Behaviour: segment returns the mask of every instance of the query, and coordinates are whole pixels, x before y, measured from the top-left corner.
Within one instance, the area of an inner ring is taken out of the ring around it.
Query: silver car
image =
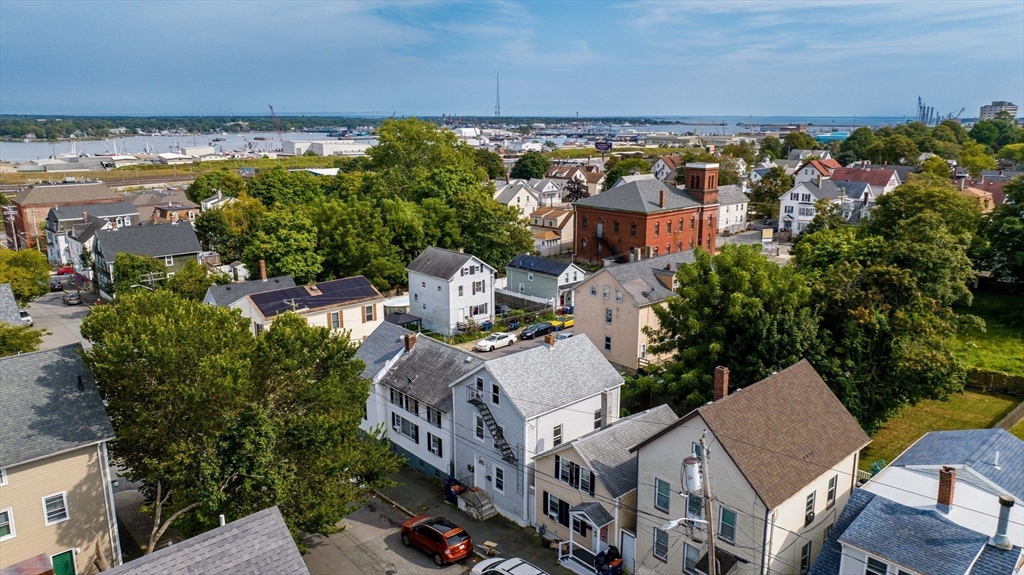
[[[24,309],[20,309],[19,312],[22,324],[30,327],[34,326],[34,321],[32,317],[28,311]]]

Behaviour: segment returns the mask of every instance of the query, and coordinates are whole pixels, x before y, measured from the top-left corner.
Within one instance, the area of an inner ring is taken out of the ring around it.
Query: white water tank
[[[683,467],[685,479],[685,487],[687,492],[692,493],[699,493],[702,487],[700,469],[699,470],[700,461],[698,458],[691,456],[683,459]]]

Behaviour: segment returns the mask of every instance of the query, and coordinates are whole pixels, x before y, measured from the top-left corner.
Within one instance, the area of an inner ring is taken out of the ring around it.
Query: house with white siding
[[[693,575],[708,573],[708,523],[713,524],[719,575],[763,575],[767,573],[804,574],[815,560],[855,486],[860,450],[871,441],[806,359],[743,389],[729,393],[728,368],[715,368],[714,401],[694,410],[631,449],[638,456],[636,574],[683,573]],[[703,486],[688,492],[682,471],[684,463],[697,466],[707,483],[711,501],[706,498]]]
[[[361,377],[372,383],[361,428],[368,432],[381,427],[393,450],[404,457],[409,467],[429,477],[441,480],[454,473],[454,444],[452,410],[453,400],[451,384],[480,367],[484,361],[467,352],[385,321],[375,329],[357,350],[356,357],[366,364]]]
[[[430,246],[407,266],[410,300],[410,313],[422,318],[424,328],[446,335],[454,332],[460,322],[473,321],[479,323],[494,318],[494,279],[496,270],[479,258],[472,255]]]
[[[719,187],[719,205],[718,232],[721,233],[726,231],[733,232],[743,231],[747,225],[747,215],[749,199],[740,186],[734,185],[724,185]]]
[[[550,335],[543,345],[487,361],[451,386],[455,451],[454,476],[467,487],[477,487],[477,492],[467,491],[459,499],[460,506],[481,518],[498,513],[524,526],[535,524],[536,499],[534,465],[536,455],[593,431],[597,420],[613,423],[618,419],[620,389],[624,381],[587,338],[576,337],[556,342]]]

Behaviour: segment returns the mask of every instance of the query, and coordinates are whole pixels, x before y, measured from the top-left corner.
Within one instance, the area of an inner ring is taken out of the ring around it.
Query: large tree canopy
[[[19,305],[26,305],[33,299],[48,293],[49,289],[48,283],[50,270],[46,254],[31,249],[17,250],[1,249],[0,254],[0,283],[10,283],[13,294]]]
[[[512,178],[526,179],[543,178],[545,174],[551,165],[550,160],[545,156],[537,152],[527,152],[515,162],[510,172]]]

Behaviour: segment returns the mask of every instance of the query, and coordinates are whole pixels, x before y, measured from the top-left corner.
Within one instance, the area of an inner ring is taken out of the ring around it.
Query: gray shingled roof
[[[454,276],[463,267],[470,261],[473,255],[429,246],[407,266],[407,270],[418,272],[429,276],[447,280]]]
[[[503,184],[498,188],[494,199],[503,204],[509,205],[516,196],[521,190],[524,190],[533,197],[536,202],[537,198],[537,193],[524,183],[518,182],[519,183]]]
[[[526,419],[582,399],[596,395],[605,390],[622,386],[623,379],[587,337],[573,337],[559,342],[553,347],[543,345],[487,361],[485,365]]]
[[[96,231],[96,239],[101,245],[106,261],[112,261],[115,255],[121,253],[129,253],[154,257],[160,257],[187,254],[194,254],[202,251],[194,229],[188,223],[124,227],[119,229],[101,230]]]
[[[838,575],[842,556],[842,548],[838,541],[850,524],[876,496],[872,493],[863,489],[854,489],[841,513],[834,523],[829,535],[824,542],[817,558],[809,571],[807,575]]]
[[[975,558],[988,541],[988,536],[956,524],[934,510],[912,508],[892,501],[877,495],[862,510],[838,539],[840,543],[852,545],[922,574],[933,575],[962,575],[967,572]]]
[[[189,574],[218,575],[255,575],[270,574],[293,575],[310,575],[278,508],[275,506],[232,522],[107,571],[107,575],[166,575]]]
[[[285,275],[261,280],[257,280],[221,285],[214,285],[208,288],[206,298],[212,298],[215,304],[222,307],[227,306],[241,298],[251,294],[295,286],[294,279],[289,275]]]
[[[628,450],[677,420],[677,416],[668,405],[661,405],[654,408],[620,419],[604,429],[596,430],[575,440],[571,444],[584,460],[613,498],[620,497],[637,487],[637,461],[635,455]]]
[[[664,273],[666,265],[671,268],[670,272],[675,272],[681,263],[691,263],[695,261],[693,250],[685,250],[661,256],[624,264],[618,264],[609,266],[604,269],[622,285],[627,292],[641,305],[646,305],[664,300],[671,296],[675,293],[658,279],[655,274]]]
[[[702,205],[681,189],[667,185],[655,179],[639,179],[612,188],[599,194],[574,202],[575,206],[580,206],[639,213],[647,213],[696,207]],[[666,191],[666,207],[660,207],[660,195],[662,190]]]
[[[614,520],[613,516],[606,510],[602,504],[596,501],[586,501],[569,508],[570,513],[575,512],[583,512],[592,521],[595,526],[599,528],[609,524]]]
[[[554,260],[527,254],[517,254],[506,267],[519,269],[557,277],[561,275],[573,263],[564,261]]]
[[[15,325],[21,325],[21,323],[19,307],[9,283],[0,284],[0,322],[3,322]]]
[[[1015,546],[1007,551],[991,545],[985,545],[968,575],[1011,575],[1014,571],[1015,566],[1021,555],[1021,546]]]
[[[9,467],[101,442],[114,439],[114,433],[92,375],[78,354],[80,343],[48,350],[0,358],[0,467]],[[85,390],[79,389],[80,380]]]
[[[443,412],[450,412],[452,407],[452,393],[449,386],[479,368],[484,362],[476,356],[428,337],[423,334],[418,334],[416,343],[408,353],[403,353],[380,380],[381,384],[391,387]],[[384,322],[362,343],[356,355],[367,366],[363,373],[363,378],[373,378],[387,362],[404,350],[404,336],[412,332],[394,324]]]
[[[69,204],[94,201],[120,201],[122,197],[111,190],[103,183],[88,183],[52,184],[38,184],[31,186],[13,199],[13,203],[20,205],[48,205]]]
[[[890,464],[894,466],[933,465],[964,465],[998,485],[1020,501],[1024,500],[1024,442],[1001,428],[928,432]],[[991,464],[998,452],[1001,464],[998,468]]]
[[[130,201],[122,201],[121,202],[101,204],[70,205],[58,206],[51,209],[51,211],[56,217],[58,221],[75,220],[83,220],[83,213],[100,218],[121,216],[128,215],[138,215],[138,210]]]
[[[748,203],[749,199],[739,186],[735,185],[724,185],[719,187],[718,194],[719,203],[721,206]]]

